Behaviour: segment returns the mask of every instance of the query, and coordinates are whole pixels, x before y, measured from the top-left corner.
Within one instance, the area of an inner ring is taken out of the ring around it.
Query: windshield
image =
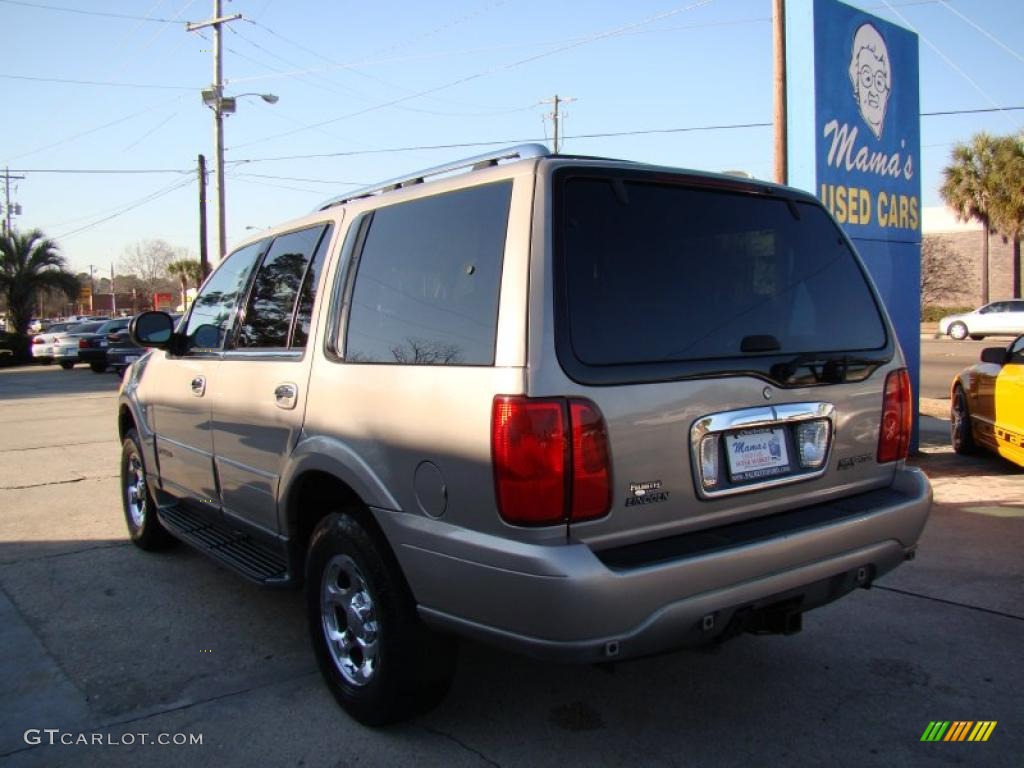
[[[574,361],[588,367],[689,364],[689,373],[722,368],[716,361],[745,361],[725,366],[739,370],[745,366],[766,372],[781,359],[812,353],[848,353],[883,350],[889,343],[884,322],[861,266],[827,213],[817,204],[737,191],[625,177],[566,174],[557,206],[560,232],[555,241],[558,284],[565,298],[561,334]]]

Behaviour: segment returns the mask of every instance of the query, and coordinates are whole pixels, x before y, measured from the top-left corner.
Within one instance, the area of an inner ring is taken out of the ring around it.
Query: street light
[[[226,251],[226,226],[225,203],[223,122],[224,116],[236,112],[236,99],[246,96],[257,96],[269,104],[276,104],[280,97],[273,94],[245,93],[232,97],[224,96],[223,86],[215,84],[201,91],[203,103],[214,112],[214,145],[216,160],[216,173],[215,178],[217,206],[217,262],[223,261]]]

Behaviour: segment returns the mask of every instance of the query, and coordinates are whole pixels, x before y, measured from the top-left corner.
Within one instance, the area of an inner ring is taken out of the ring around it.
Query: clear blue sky
[[[319,202],[356,186],[483,151],[482,147],[404,148],[545,139],[552,131],[542,101],[556,94],[577,99],[565,107],[563,150],[711,170],[740,169],[770,179],[772,130],[766,127],[575,139],[588,134],[771,122],[771,0],[649,0],[552,3],[548,0],[458,0],[378,2],[343,0],[224,0],[224,12],[244,14],[225,31],[226,94],[274,92],[281,100],[274,106],[246,97],[226,122],[228,242],[310,210]],[[39,227],[56,239],[76,272],[92,264],[105,273],[135,241],[156,237],[198,253],[196,155],[204,152],[212,165],[212,116],[199,97],[212,75],[210,34],[186,33],[183,22],[209,18],[212,0],[0,0],[0,29],[4,30],[3,116],[0,120],[0,165],[20,170],[14,199],[24,207],[17,228]],[[1020,0],[856,0],[850,3],[920,32],[922,112],[1024,107],[1024,2]],[[1006,135],[1024,128],[1024,110],[922,118],[923,205],[939,205],[937,185],[952,144],[982,130]],[[174,173],[100,174],[43,173],[46,169],[169,170]],[[267,158],[348,152],[342,156],[284,160]]]

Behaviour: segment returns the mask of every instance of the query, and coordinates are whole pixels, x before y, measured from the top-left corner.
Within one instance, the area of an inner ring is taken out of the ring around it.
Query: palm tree
[[[182,304],[183,308],[187,309],[187,293],[189,280],[198,288],[201,282],[202,276],[202,271],[200,261],[189,259],[181,259],[167,264],[167,272],[171,275],[176,277],[180,280],[181,286]]]
[[[56,243],[47,238],[38,228],[24,234],[11,230],[0,236],[0,290],[6,299],[12,322],[11,330],[21,336],[26,336],[36,303],[36,296],[39,291],[47,289],[63,291],[71,301],[78,296],[80,285],[78,278],[67,270],[67,264]]]
[[[995,158],[998,144],[996,139],[983,132],[975,135],[968,144],[955,144],[952,154],[952,163],[943,170],[944,180],[939,193],[961,221],[977,220],[983,227],[983,243],[981,273],[982,304],[989,303],[989,236],[992,225],[994,188],[997,184],[994,172]]]
[[[1024,134],[1018,136],[1001,137],[998,141],[995,163],[995,171],[997,182],[997,193],[993,203],[993,227],[1007,240],[1012,241],[1012,290],[1014,298],[1021,298],[1022,293],[1021,276],[1021,240],[1024,235]]]

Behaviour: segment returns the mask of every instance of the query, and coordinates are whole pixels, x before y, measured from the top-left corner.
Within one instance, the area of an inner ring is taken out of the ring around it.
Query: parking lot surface
[[[345,717],[320,681],[306,634],[300,593],[259,590],[184,546],[153,556],[128,543],[118,493],[118,445],[115,423],[116,377],[78,369],[0,369],[0,754],[4,765],[566,766],[801,765],[844,766],[1021,766],[1024,748],[1024,472],[996,457],[961,458],[946,448],[945,424],[926,417],[918,463],[932,478],[937,501],[916,558],[868,589],[806,615],[803,633],[790,637],[739,637],[723,645],[604,667],[570,667],[539,663],[464,641],[454,688],[439,709],[403,725],[372,731]],[[922,742],[930,721],[996,721],[987,742]]]

